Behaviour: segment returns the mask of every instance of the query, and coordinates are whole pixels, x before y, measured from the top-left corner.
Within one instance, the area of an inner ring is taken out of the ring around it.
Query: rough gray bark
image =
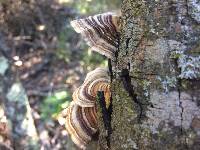
[[[110,149],[116,150],[119,149],[125,149],[154,150],[161,149],[165,150],[178,149],[182,150],[187,149],[195,150],[200,149],[200,55],[200,24],[200,2],[196,0],[145,0],[141,1],[137,0],[123,0],[122,7],[122,26],[120,38],[120,45],[116,62],[112,62],[113,69],[112,90],[112,118],[111,122],[112,128],[112,134],[108,136],[107,131],[105,131],[103,121],[100,122],[100,137],[99,141],[101,149],[107,149],[107,142],[110,141]]]

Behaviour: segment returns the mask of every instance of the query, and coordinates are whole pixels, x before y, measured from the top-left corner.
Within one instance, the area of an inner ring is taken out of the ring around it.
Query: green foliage
[[[83,0],[77,0],[80,1],[74,4],[76,9],[80,12],[78,13],[84,14],[91,13],[95,13],[99,11],[100,10],[106,9],[105,0],[100,1],[92,0],[87,0],[89,1]],[[94,6],[96,7],[91,7]]]
[[[78,13],[83,14],[92,14],[103,13],[101,12],[116,10],[116,8],[119,8],[121,3],[121,0],[108,0],[110,1],[106,0],[66,0],[66,5],[72,5],[70,6],[76,9]]]
[[[71,7],[75,9],[79,15],[89,15],[101,13],[108,11],[116,10],[120,7],[121,1],[119,0],[109,0],[111,1],[104,0],[98,1],[100,0],[60,0],[61,5],[66,5],[67,7]],[[63,28],[58,37],[58,47],[56,51],[56,56],[60,59],[69,62],[72,60],[77,59],[77,57],[72,56],[73,43],[79,40],[75,35],[76,34],[78,35],[70,25],[68,21],[65,21],[67,25]],[[105,61],[104,57],[94,53],[90,54],[90,52],[85,51],[85,42],[84,42],[82,43],[81,43],[79,48],[82,54],[81,58],[79,57],[78,59],[82,60],[81,64],[82,63],[84,67],[91,66],[92,69],[94,65],[101,66],[105,66],[106,61]]]
[[[174,51],[172,53],[171,51],[170,58],[172,59],[176,59],[180,58],[182,54],[180,52]]]
[[[93,69],[99,66],[104,67],[108,66],[107,65],[107,59],[105,59],[105,57],[95,52],[93,52],[90,50],[86,51],[86,49],[83,54],[81,64],[84,65],[82,66],[87,68],[89,69]]]
[[[41,114],[41,118],[45,120],[49,119],[50,117],[48,116],[55,117],[56,117],[60,111],[64,108],[66,108],[69,104],[71,100],[71,98],[69,93],[65,91],[58,91],[60,92],[56,92],[52,95],[45,98],[43,102],[40,106]]]
[[[68,25],[64,27],[60,33],[58,37],[58,47],[56,51],[56,56],[60,59],[65,60],[63,61],[69,62],[70,60],[71,55],[72,55],[70,42],[72,37],[74,36],[74,34],[73,36],[74,32],[71,26],[69,25]]]

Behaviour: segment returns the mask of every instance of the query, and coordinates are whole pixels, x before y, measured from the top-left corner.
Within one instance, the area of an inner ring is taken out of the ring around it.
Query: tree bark
[[[158,150],[156,149],[169,150],[178,149],[182,150],[187,149],[195,150],[200,149],[200,55],[200,24],[200,3],[196,0],[170,0],[166,1],[162,0],[123,0],[122,5],[122,16],[121,21],[122,27],[120,37],[120,43],[116,62],[112,62],[112,68],[113,76],[111,85],[112,87],[112,102],[111,129],[105,129],[105,122],[101,118],[100,125],[100,134],[99,141],[100,149],[111,149],[116,150],[121,149]],[[111,130],[111,134],[108,134],[107,130]]]

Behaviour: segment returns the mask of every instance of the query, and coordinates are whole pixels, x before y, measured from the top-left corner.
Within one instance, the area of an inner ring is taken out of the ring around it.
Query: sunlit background
[[[69,23],[71,20],[82,17],[109,11],[117,11],[120,7],[120,0],[0,0],[0,74],[12,88],[5,94],[7,98],[13,100],[13,95],[20,96],[29,103],[39,140],[41,145],[41,149],[53,149],[53,150],[70,148],[70,150],[75,148],[68,138],[65,130],[58,125],[56,118],[61,109],[67,107],[71,99],[72,92],[81,85],[87,72],[99,66],[107,66],[107,60],[102,56],[90,50],[82,38],[72,28]],[[1,106],[0,111],[0,118],[5,120],[3,108],[7,108],[5,106]],[[1,134],[0,142],[5,142],[5,140]],[[1,92],[5,92],[4,91],[1,87]],[[0,86],[3,84],[1,80]]]

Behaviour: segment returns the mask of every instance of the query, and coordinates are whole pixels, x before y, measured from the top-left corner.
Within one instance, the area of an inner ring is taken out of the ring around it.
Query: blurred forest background
[[[0,123],[0,149],[41,149],[46,150],[75,149],[74,145],[67,136],[66,131],[56,122],[56,117],[59,112],[68,105],[71,100],[71,96],[74,90],[81,85],[87,72],[99,66],[106,66],[107,62],[104,57],[91,51],[80,36],[74,31],[70,25],[70,21],[77,18],[119,9],[121,0],[30,0],[0,0]]]

